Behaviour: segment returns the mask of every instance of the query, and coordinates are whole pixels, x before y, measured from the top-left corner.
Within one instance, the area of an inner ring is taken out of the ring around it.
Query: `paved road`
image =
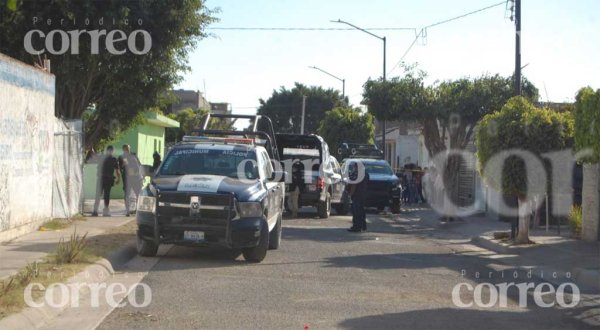
[[[453,235],[444,237],[409,214],[398,217],[369,215],[370,231],[362,234],[348,233],[345,229],[350,226],[350,217],[334,216],[327,220],[316,219],[313,211],[301,213],[301,219],[289,219],[284,221],[284,240],[280,250],[270,252],[261,264],[248,264],[241,258],[229,261],[222,252],[174,247],[161,257],[144,281],[152,288],[153,298],[151,305],[145,308],[124,307],[113,311],[98,329],[303,329],[306,325],[312,329],[342,328],[347,329],[383,328],[418,329],[464,328],[509,329],[578,329],[591,327],[581,321],[598,311],[585,306],[592,303],[584,301],[574,309],[537,308],[530,296],[527,308],[518,307],[518,292],[510,291],[508,306],[460,308],[453,305],[451,291],[457,283],[466,282],[474,286],[483,282],[508,282],[500,276],[513,276],[512,270],[500,264],[495,255],[467,244]],[[463,290],[460,297],[466,302],[472,301],[473,294]],[[518,273],[519,282],[530,282],[525,273]],[[485,289],[483,302],[488,302],[490,298]],[[482,274],[479,279],[475,278],[475,272]]]

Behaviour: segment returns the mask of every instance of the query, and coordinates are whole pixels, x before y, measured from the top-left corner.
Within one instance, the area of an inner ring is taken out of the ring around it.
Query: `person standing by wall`
[[[152,174],[154,174],[162,162],[160,154],[156,151],[153,154],[153,164],[151,168]]]
[[[121,170],[123,179],[124,199],[126,211],[126,217],[133,213],[131,211],[131,206],[135,204],[142,186],[143,178],[141,174],[141,164],[136,155],[130,152],[130,147],[127,143],[122,146],[123,153],[118,160],[119,166]]]
[[[109,204],[110,200],[110,192],[113,185],[119,183],[120,177],[119,168],[117,159],[113,155],[114,146],[108,146],[104,155],[98,159],[96,190],[95,202],[92,216],[98,216],[98,209],[101,196],[104,198],[104,203],[103,216],[110,216]]]

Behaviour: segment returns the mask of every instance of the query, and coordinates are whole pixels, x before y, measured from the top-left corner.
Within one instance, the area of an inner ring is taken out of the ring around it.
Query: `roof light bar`
[[[242,144],[247,144],[249,145],[254,144],[254,139],[248,138],[241,138],[233,137],[235,138],[225,137],[218,137],[196,136],[184,136],[181,142],[196,142],[219,143]]]

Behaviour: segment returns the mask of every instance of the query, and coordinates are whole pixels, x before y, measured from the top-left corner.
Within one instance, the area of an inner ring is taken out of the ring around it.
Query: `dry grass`
[[[76,254],[71,263],[57,263],[57,253],[48,255],[45,259],[28,265],[18,273],[0,282],[0,319],[12,314],[17,313],[26,307],[24,300],[24,289],[32,282],[39,283],[46,287],[53,283],[63,282],[81,272],[88,266],[102,258],[106,257],[116,250],[135,239],[136,223],[133,221],[125,225],[113,228],[101,235],[84,238],[85,246]],[[34,299],[42,297],[45,291],[33,289],[32,294]],[[82,238],[75,234],[70,239],[77,238],[81,244]],[[64,245],[72,242],[63,243]]]

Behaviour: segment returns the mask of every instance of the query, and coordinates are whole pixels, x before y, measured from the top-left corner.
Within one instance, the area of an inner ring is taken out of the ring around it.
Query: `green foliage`
[[[365,143],[372,144],[374,141],[375,129],[373,121],[373,117],[369,114],[361,114],[359,109],[346,108],[342,107],[338,107],[326,113],[325,117],[321,122],[317,133],[322,136],[329,146],[330,150],[336,150],[342,142]]]
[[[516,156],[509,157],[504,164],[489,164],[493,166],[502,166],[502,178],[486,175],[484,169],[488,162],[493,156],[510,149],[518,149],[527,151],[538,157],[543,153],[561,150],[568,148],[572,145],[572,139],[574,123],[572,114],[567,112],[561,113],[546,109],[537,108],[525,98],[520,96],[512,98],[502,107],[501,111],[486,115],[480,122],[476,135],[477,156],[481,173],[491,186],[508,194],[521,197],[525,195],[528,179],[525,172],[525,165],[522,159]],[[551,170],[547,168],[547,173]]]
[[[574,113],[575,121],[575,143],[578,150],[591,149],[592,155],[583,159],[590,163],[596,163],[600,162],[600,89],[594,91],[591,87],[587,87],[580,90],[576,97],[575,109]]]
[[[470,140],[476,125],[484,115],[499,110],[513,94],[512,78],[496,75],[490,76],[486,75],[475,79],[467,78],[442,82],[431,86],[425,86],[424,81],[426,75],[423,71],[415,72],[410,67],[402,78],[394,78],[390,81],[370,80],[365,84],[363,95],[363,103],[369,107],[369,111],[378,119],[410,121],[416,121],[421,124],[425,138],[425,144],[430,154],[434,155],[446,149],[446,137],[450,143],[450,148],[463,149]],[[538,91],[530,82],[524,79],[524,95],[533,102],[538,99]]]
[[[569,224],[571,231],[576,237],[580,237],[582,228],[582,208],[579,206],[573,206],[571,209],[569,216]]]
[[[338,106],[345,104],[345,101],[338,91],[315,86],[307,87],[299,83],[295,83],[295,87],[289,90],[282,86],[279,90],[274,90],[270,98],[266,100],[260,99],[260,106],[257,111],[259,115],[266,115],[270,117],[277,133],[300,133],[303,95],[306,96],[305,121],[305,134],[316,133],[322,120],[327,112]]]
[[[363,100],[363,104],[368,105],[369,111],[376,118],[380,120],[418,120],[434,111],[431,105],[433,97],[431,90],[426,88],[423,81],[425,77],[423,71],[416,75],[410,72],[403,77],[386,81],[380,80],[369,80],[364,84]]]
[[[214,12],[206,8],[203,0],[113,1],[98,1],[92,0],[70,1],[42,0],[38,1],[17,1],[16,11],[3,10],[5,6],[0,6],[0,52],[30,64],[38,63],[40,58],[25,51],[23,44],[25,33],[37,29],[46,34],[50,31],[58,29],[65,31],[78,30],[123,30],[127,36],[136,29],[143,29],[152,36],[152,45],[148,54],[137,55],[127,51],[121,55],[111,55],[103,45],[105,37],[100,37],[99,54],[91,54],[91,38],[84,34],[79,38],[79,54],[72,54],[69,50],[65,54],[55,55],[46,52],[41,56],[51,60],[52,73],[56,75],[56,115],[67,119],[80,118],[89,105],[94,105],[96,110],[88,117],[86,136],[87,147],[94,146],[101,140],[109,140],[115,136],[114,123],[124,128],[129,127],[137,114],[155,106],[160,106],[164,93],[181,80],[181,73],[189,69],[187,62],[188,53],[205,34],[204,27],[217,20],[212,16]],[[45,39],[35,37],[33,41],[34,50],[44,48]],[[123,41],[115,44],[118,50],[126,48]],[[34,16],[45,21],[34,23]],[[56,49],[61,39],[55,37]],[[46,19],[51,19],[51,24],[47,25]],[[101,26],[99,18],[105,18]],[[143,25],[137,24],[140,18]]]
[[[58,265],[66,263],[71,263],[78,260],[78,258],[84,251],[88,243],[86,239],[87,237],[87,233],[80,237],[75,230],[71,236],[69,242],[65,242],[63,237],[61,238],[57,246],[55,253],[55,260]]]
[[[203,109],[199,109],[195,111],[190,108],[187,108],[177,112],[166,116],[170,118],[179,122],[181,127],[177,128],[166,128],[166,142],[174,142],[181,141],[184,136],[189,134],[194,129],[199,128],[202,122],[202,118],[209,112]]]

